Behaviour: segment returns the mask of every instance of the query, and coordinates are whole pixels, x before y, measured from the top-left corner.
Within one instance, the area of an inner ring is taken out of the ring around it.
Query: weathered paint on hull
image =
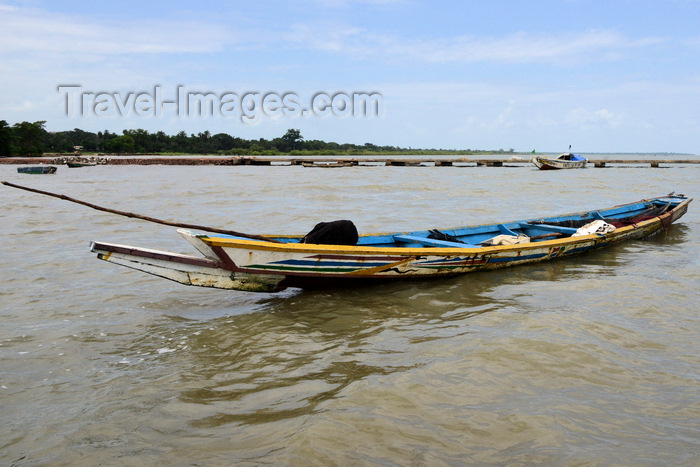
[[[275,276],[237,273],[228,269],[220,263],[206,258],[202,258],[156,250],[99,242],[92,242],[90,250],[96,253],[99,259],[134,269],[177,282],[185,285],[256,292],[274,292],[280,290],[279,283],[285,278]]]
[[[585,168],[588,161],[563,161],[541,157],[536,156],[531,159],[531,161],[535,166],[541,170],[553,170],[566,169]]]

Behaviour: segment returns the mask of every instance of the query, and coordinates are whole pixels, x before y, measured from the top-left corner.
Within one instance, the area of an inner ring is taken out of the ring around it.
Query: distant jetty
[[[403,158],[399,156],[388,158],[365,156],[359,158],[337,157],[319,157],[269,156],[265,157],[251,156],[178,156],[109,155],[99,154],[99,165],[163,165],[186,166],[208,165],[225,166],[266,166],[277,165],[317,167],[390,166],[405,167],[409,166],[462,167],[476,166],[481,167],[515,167],[530,164],[530,159],[516,156],[508,158],[435,158],[415,156]],[[688,164],[700,164],[700,159],[662,159],[652,157],[640,159],[589,159],[588,165],[599,168],[618,165],[655,167],[683,165]],[[35,164],[66,164],[64,157],[0,158],[0,164],[30,165]]]

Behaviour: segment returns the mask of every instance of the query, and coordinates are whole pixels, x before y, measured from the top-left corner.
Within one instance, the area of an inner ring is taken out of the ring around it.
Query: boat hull
[[[531,159],[531,161],[538,169],[543,170],[551,170],[570,169],[585,168],[587,164],[587,160],[577,161],[562,160],[543,157],[539,156],[536,156]]]
[[[377,246],[360,244],[351,246],[306,244],[294,240],[287,243],[279,243],[227,236],[214,237],[185,230],[178,230],[205,258],[93,241],[92,251],[98,253],[98,258],[189,285],[262,292],[274,292],[289,287],[311,288],[333,284],[341,286],[356,282],[419,279],[453,276],[471,272],[496,269],[573,256],[628,240],[644,238],[662,229],[666,229],[686,212],[691,199],[685,198],[662,214],[617,228],[611,233],[560,237],[517,244],[489,246],[462,244],[398,234],[381,234],[364,237],[376,240],[384,237],[406,241],[408,246]],[[555,231],[571,231],[576,229],[537,224],[541,219],[497,225],[498,229],[517,228],[550,228]],[[560,216],[555,219],[571,219],[599,211]],[[485,230],[495,226],[476,226],[464,229]],[[625,212],[625,204],[617,210]],[[563,234],[553,233],[542,237]]]
[[[18,173],[31,174],[53,174],[57,172],[57,167],[53,166],[32,166],[30,167],[21,167],[17,168]]]

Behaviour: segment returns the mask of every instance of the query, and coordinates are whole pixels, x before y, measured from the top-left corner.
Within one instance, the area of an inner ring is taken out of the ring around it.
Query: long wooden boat
[[[564,169],[585,168],[588,161],[585,157],[577,154],[573,154],[569,152],[561,154],[555,158],[551,158],[540,156],[535,156],[531,158],[531,162],[538,168],[541,170],[553,170]]]
[[[241,236],[199,233],[183,229],[177,231],[201,253],[200,257],[96,241],[92,242],[91,249],[101,259],[188,285],[261,292],[274,292],[290,287],[311,288],[332,284],[339,286],[349,285],[355,281],[378,281],[431,278],[499,268],[572,256],[612,245],[625,240],[640,239],[668,227],[686,213],[692,198],[670,194],[609,208],[543,218],[446,229],[361,235],[353,245],[336,245],[303,243],[304,236],[278,236],[248,238]]]
[[[73,161],[69,161],[65,164],[70,168],[78,168],[95,166],[98,164],[95,162],[91,162]]]
[[[53,166],[45,166],[37,165],[39,166],[19,167],[17,169],[18,173],[31,174],[53,174],[57,172],[57,167]]]
[[[351,167],[358,164],[351,162],[342,161],[338,162],[302,162],[302,167],[313,168],[332,168]]]

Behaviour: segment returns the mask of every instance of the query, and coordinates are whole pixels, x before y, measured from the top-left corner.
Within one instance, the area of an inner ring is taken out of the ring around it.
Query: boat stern
[[[247,274],[233,271],[220,262],[209,258],[204,258],[162,251],[103,242],[92,241],[90,248],[92,252],[97,254],[97,258],[106,261],[177,282],[185,285],[254,292],[276,292],[284,289],[281,283],[285,276]]]

